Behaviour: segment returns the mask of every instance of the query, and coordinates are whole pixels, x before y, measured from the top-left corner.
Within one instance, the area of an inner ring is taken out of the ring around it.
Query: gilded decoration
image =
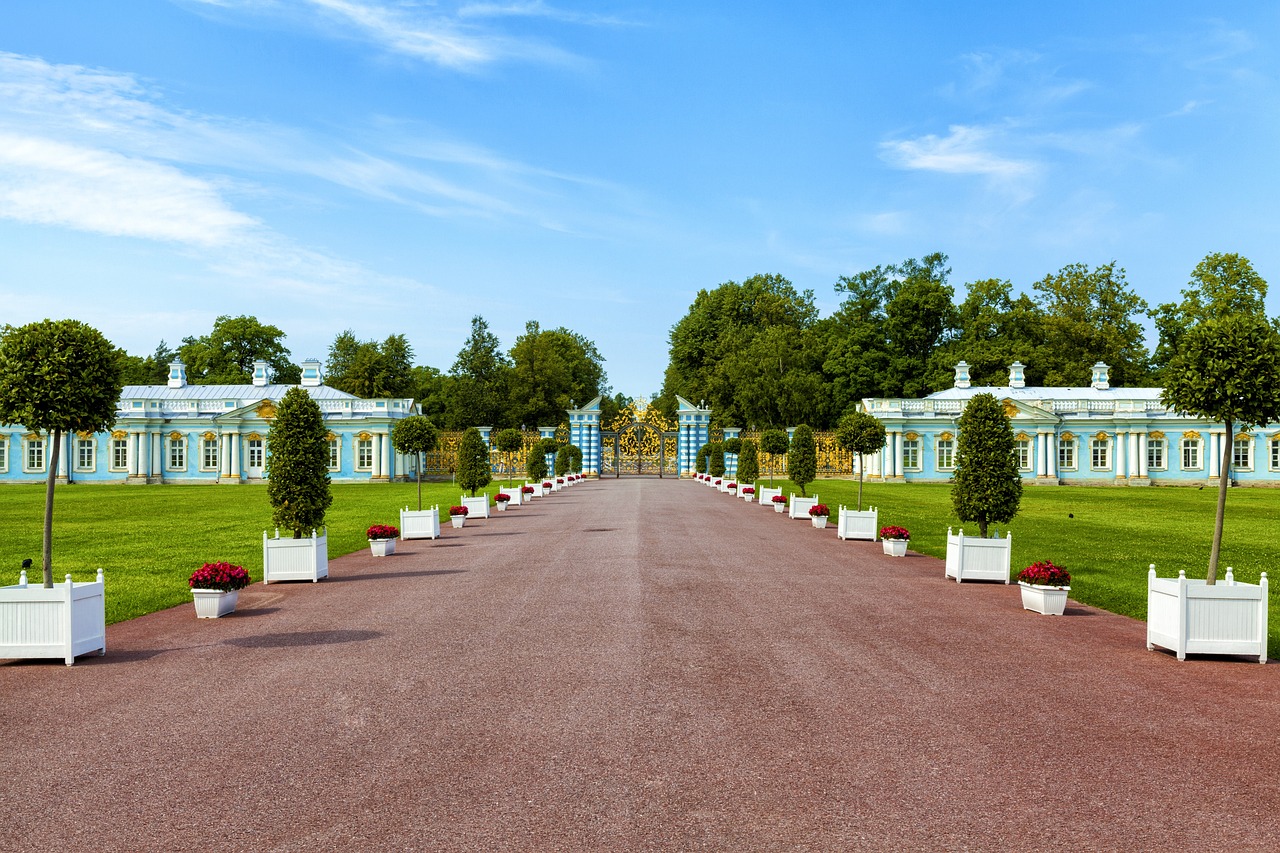
[[[1182,439],[1185,441],[1199,441],[1201,438],[1200,432],[1193,430],[1182,432]]]
[[[79,437],[78,438],[86,440],[90,439],[94,437],[94,433],[91,431],[79,431],[75,434]]]
[[[1239,441],[1252,441],[1252,436],[1247,432],[1241,432],[1235,436],[1234,440]]]
[[[905,440],[912,441],[917,441],[920,437],[918,433],[912,432],[908,432],[903,435]]]
[[[339,437],[331,431],[327,433],[326,438],[327,441],[334,441]]]
[[[950,440],[954,439],[954,434],[949,431],[945,431],[938,434],[937,439],[940,440]]]
[[[126,431],[117,429],[111,432],[111,437],[114,439],[124,439],[128,437],[128,433]]]
[[[1075,440],[1074,434],[1068,431],[1061,433],[1059,437],[1061,441],[1071,441]]]
[[[1104,431],[1100,431],[1093,437],[1097,440],[1104,442],[1109,440],[1109,435]]]
[[[207,431],[203,434],[202,438],[207,441],[213,441],[217,439],[218,435],[212,431]]]
[[[1031,436],[1027,433],[1024,430],[1015,435],[1015,441],[1031,441]]]
[[[265,400],[258,404],[255,410],[256,414],[261,418],[267,420],[274,419],[276,415],[276,407],[270,400]]]
[[[363,431],[357,435],[357,439],[363,441],[367,441],[372,439],[372,434],[366,431]]]
[[[176,431],[172,431],[168,436],[169,440],[176,441],[181,440],[183,436],[180,432]]]
[[[1003,411],[1006,416],[1011,419],[1017,416],[1019,412],[1018,408],[1011,399],[1005,399],[1003,402]]]
[[[608,424],[609,431],[617,434],[617,454],[616,463],[611,448],[605,446],[603,464],[605,472],[620,471],[626,473],[656,473],[661,466],[664,473],[676,473],[678,458],[678,441],[676,437],[663,434],[677,431],[677,425],[665,417],[661,410],[650,405],[644,397],[638,397]],[[722,440],[721,431],[718,436],[710,436],[711,441]]]
[[[1159,430],[1148,433],[1148,440],[1162,440],[1166,437],[1164,432]]]
[[[250,441],[255,441],[262,440],[263,436],[255,432],[250,432],[245,438]]]

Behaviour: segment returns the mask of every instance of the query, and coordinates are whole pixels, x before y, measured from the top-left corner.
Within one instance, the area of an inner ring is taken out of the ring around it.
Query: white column
[[[238,481],[240,478],[240,449],[241,441],[239,433],[232,433],[229,438],[230,440],[230,467],[229,476]]]
[[[1116,479],[1124,479],[1127,468],[1127,434],[1117,430],[1114,436],[1113,445],[1115,458],[1113,461],[1113,466],[1114,474]]]
[[[1047,476],[1047,456],[1046,452],[1047,444],[1047,437],[1044,432],[1038,431],[1035,436],[1035,472],[1037,477],[1042,477]]]
[[[1207,433],[1207,439],[1205,443],[1206,451],[1208,454],[1207,467],[1209,479],[1220,477],[1219,465],[1220,457],[1220,448],[1218,442],[1218,438],[1219,434],[1215,431],[1211,431]]]
[[[383,476],[382,461],[382,437],[380,433],[372,433],[372,463],[371,479],[377,479]]]
[[[1049,477],[1057,478],[1058,443],[1057,434],[1052,432],[1046,434],[1047,454],[1047,473]]]
[[[138,475],[138,454],[139,434],[130,430],[127,434],[127,472],[130,477]]]
[[[1139,477],[1144,479],[1149,477],[1148,461],[1149,443],[1148,435],[1145,431],[1138,434],[1138,457]]]
[[[893,462],[894,466],[893,477],[898,478],[903,477],[904,463],[904,456],[903,452],[904,446],[904,439],[902,433],[895,433],[895,450]]]
[[[164,458],[163,435],[160,433],[155,433],[152,437],[153,462],[152,467],[153,474],[158,478],[163,479]]]
[[[383,460],[383,469],[384,477],[394,473],[394,458],[393,447],[390,440],[389,433],[380,434],[382,446]]]
[[[1128,435],[1128,441],[1129,447],[1128,452],[1129,462],[1127,476],[1133,478],[1140,476],[1140,461],[1138,457],[1139,443],[1139,434],[1135,431],[1131,430]]]
[[[219,474],[220,478],[230,478],[230,457],[231,443],[229,434],[222,432],[219,436]]]

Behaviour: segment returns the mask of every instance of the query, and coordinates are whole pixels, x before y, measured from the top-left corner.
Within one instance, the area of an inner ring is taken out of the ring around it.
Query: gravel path
[[[1143,623],[1072,604],[1063,618],[1023,612],[1015,586],[944,582],[941,561],[916,555],[892,560],[871,543],[855,543],[691,482],[625,480],[588,483],[426,541],[402,542],[392,558],[355,555],[331,561],[329,581],[250,587],[233,616],[197,622],[189,605],[109,627],[106,657],[0,664],[0,849],[17,851],[340,850],[1280,850],[1280,747],[1276,724],[1279,668],[1236,659],[1176,661],[1171,654],[1145,651]]]

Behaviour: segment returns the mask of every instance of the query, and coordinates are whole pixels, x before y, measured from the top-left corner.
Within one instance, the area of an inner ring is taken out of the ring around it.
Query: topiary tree
[[[557,477],[562,477],[568,474],[570,470],[572,462],[572,453],[570,449],[571,445],[564,445],[557,450],[554,463],[554,470]]]
[[[709,473],[710,455],[710,444],[706,443],[700,447],[696,454],[695,463],[695,471],[701,473]]]
[[[841,418],[837,425],[835,436],[838,444],[841,448],[858,456],[858,511],[862,511],[863,482],[866,456],[880,451],[886,445],[886,431],[882,422],[868,413],[860,410],[849,413]]]
[[[457,470],[456,479],[460,487],[470,491],[471,496],[475,496],[476,491],[488,485],[492,479],[488,448],[478,428],[472,427],[464,431],[460,439],[457,457]]]
[[[736,455],[741,453],[742,441],[741,437],[734,437],[724,441],[724,451],[727,453]]]
[[[282,398],[267,436],[268,459],[266,465],[268,480],[268,498],[273,508],[272,522],[276,527],[292,530],[295,539],[302,538],[305,532],[322,528],[327,510],[332,502],[328,469],[329,457],[327,431],[319,405],[299,386],[288,390]]]
[[[724,455],[724,448],[722,442],[713,441],[709,443],[709,468],[710,472],[713,477],[723,477],[726,469]]]
[[[500,430],[494,438],[495,447],[504,455],[504,464],[507,470],[507,483],[510,484],[513,467],[511,460],[512,454],[517,453],[523,446],[523,435],[519,430],[512,428]]]
[[[981,393],[973,396],[966,406],[958,422],[959,433],[953,486],[951,494],[953,506],[960,520],[978,522],[981,537],[987,537],[989,523],[1007,523],[1017,514],[1023,487],[1014,454],[1015,442],[1012,426],[1001,405],[992,394]]]
[[[391,441],[394,448],[401,454],[414,454],[416,461],[415,469],[416,473],[418,503],[418,511],[422,510],[421,476],[424,463],[423,454],[433,451],[438,446],[439,432],[431,420],[423,415],[414,415],[398,421],[391,431]]]
[[[582,473],[583,455],[583,451],[575,445],[567,445],[570,452],[570,472],[578,474]]]
[[[769,465],[770,487],[774,486],[774,476],[773,461],[777,456],[789,452],[790,440],[786,431],[777,428],[767,430],[761,435],[760,444],[760,449],[771,456]]]
[[[738,462],[737,477],[740,482],[749,483],[754,483],[759,474],[757,445],[752,439],[742,439]]]
[[[1206,584],[1215,585],[1220,552],[1233,448],[1234,425],[1263,426],[1280,419],[1280,336],[1264,317],[1253,314],[1237,313],[1203,321],[1182,334],[1177,353],[1169,363],[1161,402],[1184,414],[1224,422],[1226,435],[1221,462],[1214,533]]]
[[[803,496],[807,496],[806,486],[816,478],[817,470],[817,459],[816,442],[812,428],[804,424],[795,427],[788,455],[788,473],[790,478],[801,490]]]
[[[47,434],[52,440],[48,453],[42,548],[43,584],[52,589],[52,526],[54,490],[63,434],[71,432],[98,432],[112,427],[121,390],[120,370],[114,347],[98,330],[76,320],[45,320],[20,327],[5,326],[0,334],[0,423],[23,424],[30,432]]]
[[[543,480],[548,474],[548,469],[544,444],[540,439],[530,450],[526,460],[526,471],[529,479]]]

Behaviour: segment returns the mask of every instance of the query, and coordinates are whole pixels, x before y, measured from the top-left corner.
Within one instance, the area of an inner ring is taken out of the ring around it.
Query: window
[[[1270,442],[1270,468],[1273,470],[1280,470],[1280,438],[1273,438]],[[0,445],[0,456],[3,456],[3,449]],[[0,463],[0,469],[6,467]]]
[[[329,470],[339,470],[341,459],[340,453],[341,447],[341,440],[337,437],[331,437],[328,442],[329,457],[328,466]]]
[[[218,470],[219,466],[219,439],[216,437],[204,437],[202,440],[201,451],[202,469],[210,471]]]
[[[363,470],[371,470],[373,465],[373,444],[372,439],[361,439],[357,441],[357,468]]]
[[[75,467],[77,471],[91,472],[95,470],[96,464],[96,439],[77,438],[75,445]]]
[[[1031,439],[1018,439],[1015,443],[1015,448],[1014,453],[1018,469],[1025,471],[1031,469]]]
[[[916,439],[905,439],[903,442],[903,462],[904,470],[920,470],[921,466],[920,457],[920,442],[918,438]]]
[[[121,471],[127,470],[128,464],[128,438],[113,438],[111,444],[110,470]]]
[[[186,471],[186,438],[181,436],[175,437],[171,436],[169,439],[168,452],[168,469],[174,471]]]
[[[1072,437],[1068,438],[1061,438],[1059,441],[1058,458],[1058,465],[1059,469],[1072,470],[1076,468],[1076,440]]]
[[[4,436],[0,436],[0,471],[7,471],[8,467],[8,438]]]
[[[25,441],[25,470],[29,472],[42,472],[45,468],[45,441],[39,437]]]
[[[1105,437],[1096,437],[1091,440],[1091,467],[1095,470],[1104,470],[1109,468],[1109,439]]]
[[[937,468],[940,470],[952,470],[955,466],[954,462],[955,444],[954,439],[946,438],[948,439],[939,439],[937,443]]]
[[[1165,455],[1166,445],[1164,439],[1149,439],[1147,447],[1147,465],[1149,469],[1155,469],[1160,470],[1166,467]]]
[[[1248,470],[1252,468],[1252,439],[1248,437],[1234,439],[1232,447],[1232,468],[1243,470]]]
[[[1181,443],[1182,457],[1182,468],[1185,470],[1198,470],[1202,467],[1200,459],[1200,440],[1197,438],[1184,438]]]
[[[264,467],[264,440],[260,438],[252,438],[248,440],[247,449],[247,467],[251,469],[260,469]]]

